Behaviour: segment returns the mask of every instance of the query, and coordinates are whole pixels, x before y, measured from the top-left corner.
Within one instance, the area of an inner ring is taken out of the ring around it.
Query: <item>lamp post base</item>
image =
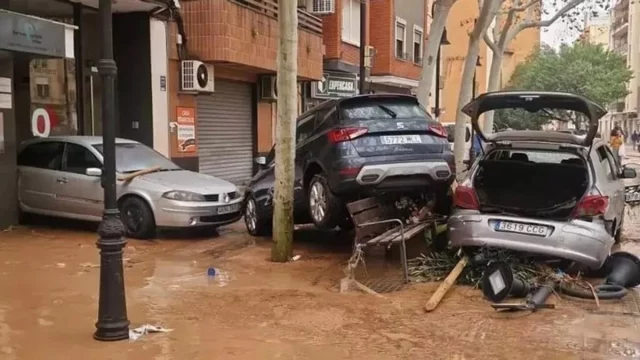
[[[117,209],[105,209],[102,221],[98,229],[99,239],[96,246],[100,249],[101,264],[100,274],[99,312],[94,339],[102,341],[115,341],[129,338],[129,322],[127,318],[127,314],[124,281],[123,260],[123,249],[126,244],[125,229]]]

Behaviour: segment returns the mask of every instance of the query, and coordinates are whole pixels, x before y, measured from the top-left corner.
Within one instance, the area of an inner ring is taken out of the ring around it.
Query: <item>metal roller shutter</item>
[[[237,184],[242,184],[251,178],[253,170],[252,100],[252,85],[239,82],[215,80],[215,92],[211,95],[201,95],[197,97],[197,142],[199,150],[199,171]]]

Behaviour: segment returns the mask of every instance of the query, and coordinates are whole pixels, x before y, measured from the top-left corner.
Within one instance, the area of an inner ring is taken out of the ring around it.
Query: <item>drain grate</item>
[[[364,263],[359,264],[355,271],[355,279],[359,282],[376,292],[382,294],[403,290],[409,285],[405,281],[404,275],[401,263],[398,258],[393,256],[389,258],[385,256],[383,248],[376,248],[367,250]]]

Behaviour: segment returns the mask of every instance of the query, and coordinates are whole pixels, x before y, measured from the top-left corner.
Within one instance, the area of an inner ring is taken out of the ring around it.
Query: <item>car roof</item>
[[[491,141],[518,141],[535,142],[558,143],[565,143],[582,146],[584,142],[585,135],[576,135],[569,133],[551,131],[531,130],[513,130],[509,131],[504,131],[495,133],[491,137]]]
[[[80,144],[87,146],[101,145],[103,142],[103,138],[100,136],[90,136],[68,135],[62,136],[52,136],[44,138],[34,138],[27,140],[22,143],[22,146],[30,145],[30,144],[42,142],[55,141],[69,142],[73,143]],[[117,144],[136,144],[139,142],[132,140],[120,138],[116,138],[115,140]]]

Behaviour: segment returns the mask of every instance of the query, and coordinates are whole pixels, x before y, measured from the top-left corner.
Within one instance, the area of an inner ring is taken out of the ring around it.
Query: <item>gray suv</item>
[[[371,94],[326,101],[298,117],[296,131],[295,223],[313,222],[318,228],[333,228],[337,226],[348,226],[350,222],[344,204],[365,196],[392,193],[425,193],[436,198],[438,211],[448,212],[450,201],[447,197],[455,172],[453,154],[448,143],[446,130],[441,124],[430,117],[414,96],[394,94]],[[267,156],[255,159],[261,168],[246,188],[245,219],[248,231],[256,236],[268,231],[271,224],[276,144]]]

